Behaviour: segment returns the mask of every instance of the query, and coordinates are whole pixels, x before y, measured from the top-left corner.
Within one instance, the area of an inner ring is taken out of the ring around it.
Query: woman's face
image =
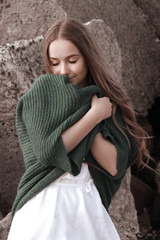
[[[70,84],[77,85],[77,86],[84,87],[86,83],[87,67],[85,60],[78,48],[74,45],[71,41],[63,39],[57,39],[52,42],[49,46],[49,57],[51,64],[51,70],[53,74],[62,75],[68,75]]]

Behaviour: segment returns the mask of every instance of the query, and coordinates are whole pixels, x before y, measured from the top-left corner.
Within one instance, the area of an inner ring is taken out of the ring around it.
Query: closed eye
[[[75,61],[69,61],[69,63],[73,64],[77,62],[77,60],[73,60]]]
[[[59,64],[57,63],[52,63],[51,62],[52,66],[57,66]]]

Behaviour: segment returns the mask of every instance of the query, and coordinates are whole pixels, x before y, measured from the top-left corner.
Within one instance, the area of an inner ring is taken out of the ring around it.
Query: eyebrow
[[[72,54],[66,57],[67,58],[74,57],[75,56],[79,56],[79,54]],[[54,59],[52,60],[57,59],[59,59],[54,57],[49,57],[49,59]]]

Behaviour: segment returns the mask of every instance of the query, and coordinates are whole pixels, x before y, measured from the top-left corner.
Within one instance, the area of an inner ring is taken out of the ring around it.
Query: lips
[[[69,80],[73,79],[75,76],[71,77],[69,77]]]
[[[70,84],[71,83],[73,83],[75,79],[75,76],[71,77],[69,79]]]

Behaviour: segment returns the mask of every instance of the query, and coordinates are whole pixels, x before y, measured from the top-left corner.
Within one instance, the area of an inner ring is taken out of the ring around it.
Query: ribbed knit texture
[[[112,197],[118,189],[126,170],[133,162],[137,155],[137,148],[135,140],[127,131],[119,108],[117,108],[116,115],[116,120],[120,123],[129,139],[131,146],[131,153],[129,150],[128,142],[122,133],[115,126],[111,118],[106,119],[96,126],[78,145],[74,150],[67,155],[61,135],[64,131],[75,123],[90,109],[92,96],[96,93],[99,98],[103,96],[102,91],[95,85],[89,86],[82,88],[69,84],[67,76],[49,74],[45,74],[36,79],[28,92],[21,97],[17,105],[16,126],[18,134],[20,145],[22,149],[26,170],[20,181],[15,201],[12,208],[12,216],[30,199],[55,180],[60,177],[63,173],[68,172],[75,176],[80,173],[82,163],[84,156],[88,162],[90,162],[102,169],[102,168],[95,160],[89,150],[96,134],[101,131],[104,137],[114,143],[117,149],[117,166],[118,174],[113,177],[108,172],[103,169],[104,173],[90,166],[89,169],[102,199],[103,203],[107,210]]]

